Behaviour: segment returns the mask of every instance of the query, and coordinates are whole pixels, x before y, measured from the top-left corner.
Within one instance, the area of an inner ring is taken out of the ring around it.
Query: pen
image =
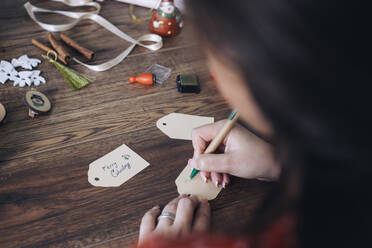
[[[236,110],[233,110],[230,114],[227,121],[218,133],[210,143],[204,152],[204,154],[210,154],[214,152],[219,146],[223,141],[232,128],[234,124],[238,119],[238,114]],[[190,175],[190,179],[191,179],[200,171],[194,168],[191,173]]]

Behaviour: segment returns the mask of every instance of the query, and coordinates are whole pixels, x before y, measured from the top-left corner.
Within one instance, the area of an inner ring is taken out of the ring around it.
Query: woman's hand
[[[193,158],[189,160],[188,165],[201,171],[201,176],[205,182],[211,179],[216,186],[221,185],[225,187],[229,182],[228,174],[244,178],[254,179],[254,178],[266,180],[274,180],[278,178],[280,174],[280,166],[274,161],[273,157],[272,146],[249,131],[236,123],[234,127],[226,137],[219,150],[224,153],[220,154],[202,154],[208,145],[217,134],[227,120],[223,120],[218,122],[200,127],[193,130],[192,137],[192,141],[194,149],[194,154]]]
[[[168,203],[161,212],[159,205],[149,210],[143,217],[141,222],[138,243],[140,244],[145,240],[152,236],[163,236],[166,238],[175,238],[194,233],[201,233],[209,230],[210,222],[210,206],[207,200],[202,200],[200,203],[195,196],[191,196],[181,195]],[[172,216],[174,216],[174,220],[172,220]]]

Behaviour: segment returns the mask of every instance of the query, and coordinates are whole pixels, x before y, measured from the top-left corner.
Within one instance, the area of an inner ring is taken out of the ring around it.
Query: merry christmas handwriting
[[[124,162],[126,163],[119,164],[116,162],[113,163],[108,165],[106,165],[102,167],[103,171],[108,172],[110,173],[112,177],[118,177],[121,173],[127,169],[131,169],[131,164],[128,162]]]

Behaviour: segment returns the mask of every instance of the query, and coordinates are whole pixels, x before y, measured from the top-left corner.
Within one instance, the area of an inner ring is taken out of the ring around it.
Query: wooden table
[[[97,78],[94,83],[78,91],[71,90],[53,65],[44,62],[38,66],[48,83],[35,88],[47,95],[53,103],[51,114],[32,119],[28,117],[27,109],[23,102],[24,95],[30,88],[12,87],[12,81],[0,86],[0,101],[8,111],[7,122],[0,126],[0,247],[97,247],[127,247],[136,241],[140,220],[146,210],[157,204],[163,205],[178,194],[174,182],[193,151],[190,141],[171,140],[158,130],[155,124],[158,119],[171,112],[210,116],[214,116],[216,120],[226,118],[230,109],[217,92],[203,59],[187,39],[184,31],[178,37],[164,40],[164,47],[155,53],[137,46],[126,60],[108,71],[96,73],[72,62],[71,68]],[[230,186],[219,195],[218,199],[211,202],[213,231],[236,233],[241,232],[269,185],[262,182],[233,178]],[[24,54],[41,59],[41,51],[30,43],[35,38],[47,44],[46,32],[30,19],[23,7],[24,1],[2,0],[0,4],[0,59],[9,61]],[[88,165],[92,162],[124,143],[130,147],[152,165],[119,187],[109,188],[94,187],[87,182]],[[125,49],[129,44],[118,38],[91,21],[82,21],[78,26],[65,33],[96,52],[96,64],[106,61]],[[104,1],[102,5],[101,15],[136,39],[147,32],[147,23],[134,24],[129,17],[128,5],[113,1]],[[154,62],[172,68],[172,75],[164,84],[153,87],[129,84],[127,79],[130,75],[142,73]],[[197,73],[203,89],[200,94],[181,94],[177,92],[175,78],[178,73]],[[56,23],[67,22],[65,17],[39,14],[41,20]],[[72,9],[60,4],[34,1],[37,6],[64,9]],[[148,11],[139,7],[134,10],[140,16]]]

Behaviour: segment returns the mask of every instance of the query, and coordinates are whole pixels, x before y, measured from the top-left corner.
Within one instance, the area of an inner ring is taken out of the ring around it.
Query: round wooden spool
[[[32,118],[36,114],[44,114],[50,111],[51,109],[51,103],[49,99],[43,93],[33,90],[27,92],[24,99],[25,103],[29,109],[29,114]]]
[[[3,104],[0,103],[0,122],[1,124],[4,120],[7,114],[7,112]]]

